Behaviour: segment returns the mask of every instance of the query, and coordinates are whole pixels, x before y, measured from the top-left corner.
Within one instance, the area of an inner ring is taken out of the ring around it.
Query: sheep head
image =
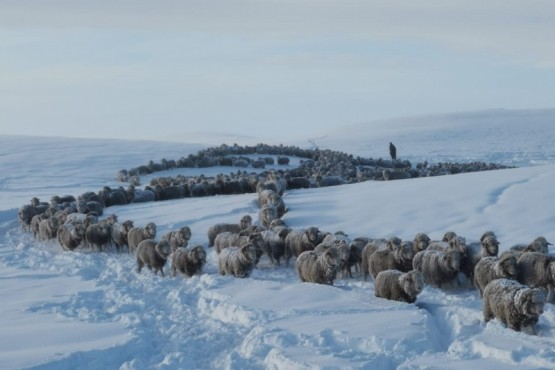
[[[515,304],[521,314],[531,317],[536,317],[542,314],[546,299],[544,292],[542,290],[535,288],[527,288],[520,290],[516,293],[514,298]]]
[[[168,241],[166,240],[161,240],[155,247],[155,249],[159,256],[163,259],[167,259],[168,257],[171,253],[172,252],[171,247]]]

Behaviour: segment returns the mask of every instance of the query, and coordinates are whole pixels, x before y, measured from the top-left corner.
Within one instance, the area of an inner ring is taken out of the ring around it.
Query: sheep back
[[[376,276],[375,285],[375,296],[386,299],[410,303],[415,302],[417,295],[424,289],[424,279],[422,274],[420,271],[414,270],[404,273],[397,270],[383,270]]]

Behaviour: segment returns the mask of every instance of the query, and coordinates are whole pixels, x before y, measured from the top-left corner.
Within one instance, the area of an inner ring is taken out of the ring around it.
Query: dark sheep
[[[285,257],[286,265],[288,265],[291,257],[298,257],[302,252],[314,249],[320,242],[319,237],[319,231],[317,227],[309,227],[308,229],[304,230],[305,229],[291,230],[286,237],[285,242]]]
[[[179,248],[183,248],[187,247],[189,241],[192,235],[191,230],[188,226],[183,226],[178,230],[169,232],[165,234],[161,237],[161,240],[168,240],[173,252],[175,252]]]
[[[422,274],[420,271],[414,270],[404,273],[397,270],[384,270],[377,275],[375,281],[375,296],[386,299],[409,303],[414,303],[417,297],[417,295],[421,293],[424,287],[424,279]]]
[[[218,257],[218,261],[219,271],[221,275],[232,275],[239,278],[244,278],[250,276],[251,273],[255,266],[256,260],[256,251],[254,245],[248,244],[241,247],[229,247],[222,250]]]
[[[130,253],[133,253],[138,246],[141,241],[149,239],[154,239],[156,235],[156,225],[153,223],[149,223],[144,227],[134,227],[129,230],[128,235],[128,248]]]
[[[163,269],[166,263],[167,259],[171,252],[171,248],[167,240],[162,240],[158,243],[152,239],[141,240],[136,250],[137,264],[137,273],[141,272],[142,268],[146,265],[149,270],[153,270],[155,275],[159,271],[162,277],[164,274]]]
[[[171,267],[172,277],[176,276],[177,271],[186,276],[190,277],[201,272],[206,262],[206,253],[204,249],[201,245],[198,245],[188,249],[181,248],[174,251],[171,256]]]
[[[81,243],[85,237],[85,228],[82,223],[78,223],[74,225],[66,223],[60,226],[57,231],[57,238],[59,242],[63,249],[71,251],[75,250]]]

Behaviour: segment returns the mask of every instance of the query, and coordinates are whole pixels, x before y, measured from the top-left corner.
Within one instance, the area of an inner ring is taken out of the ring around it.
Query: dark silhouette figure
[[[392,160],[396,160],[396,148],[394,144],[390,142],[389,145],[389,149]]]

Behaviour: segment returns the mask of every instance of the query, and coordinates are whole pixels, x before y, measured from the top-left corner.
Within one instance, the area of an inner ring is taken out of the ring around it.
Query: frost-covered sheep
[[[272,205],[276,208],[277,212],[277,218],[281,218],[284,214],[286,210],[285,204],[282,197],[273,190],[266,189],[258,193],[258,201],[261,208],[268,204]]]
[[[218,261],[219,271],[221,275],[232,275],[239,278],[249,277],[255,266],[256,258],[256,251],[254,245],[248,244],[241,247],[229,247],[224,249],[218,256]]]
[[[46,241],[51,239],[56,238],[58,228],[60,224],[59,220],[57,216],[52,216],[47,218],[40,221],[39,226],[39,240]]]
[[[521,283],[534,288],[541,288],[547,290],[547,302],[553,302],[553,292],[555,284],[555,257],[539,252],[526,252],[521,255],[517,262],[517,280]]]
[[[42,213],[44,214],[37,214],[33,216],[31,220],[29,229],[35,239],[40,238],[39,230],[41,221],[42,221],[48,218],[47,214]]]
[[[278,215],[278,211],[276,207],[270,204],[265,204],[261,209],[259,213],[259,216],[260,222],[265,228],[269,228],[271,222],[279,218]]]
[[[424,279],[422,274],[420,271],[414,270],[404,273],[397,270],[384,270],[377,275],[375,281],[375,296],[386,299],[410,303],[412,303],[416,300],[417,295],[421,293],[424,287]]]
[[[361,267],[363,278],[366,282],[368,276],[370,272],[369,267],[369,259],[371,255],[375,252],[379,250],[387,249],[392,250],[400,246],[402,241],[397,237],[393,237],[388,240],[382,238],[374,239],[366,244],[362,251],[361,262]]]
[[[192,235],[191,230],[188,226],[184,226],[179,229],[175,231],[171,231],[165,234],[161,238],[161,240],[168,240],[172,249],[174,252],[179,248],[183,248],[187,247],[189,241]]]
[[[85,237],[85,233],[86,229],[82,223],[73,224],[69,223],[65,223],[60,226],[57,231],[57,238],[59,242],[63,249],[71,251],[75,250],[81,243]]]
[[[145,264],[149,270],[153,270],[156,275],[159,270],[163,277],[164,275],[163,269],[166,263],[167,259],[171,252],[171,248],[167,240],[162,240],[158,242],[152,239],[145,239],[140,242],[136,250],[137,264],[137,272],[140,273]]]
[[[215,239],[218,234],[225,232],[238,233],[252,225],[252,217],[249,215],[245,215],[240,219],[239,224],[220,223],[213,225],[209,227],[207,232],[208,238],[208,246],[210,247],[214,246]]]
[[[141,241],[148,239],[154,239],[156,236],[156,225],[153,223],[149,223],[144,227],[134,227],[129,230],[128,235],[128,248],[130,253],[133,253],[138,246]]]
[[[291,257],[298,257],[301,253],[305,251],[312,250],[319,244],[319,229],[316,227],[308,227],[310,228],[304,229],[291,230],[287,236],[285,240],[285,257],[286,265],[288,265]]]
[[[330,248],[336,249],[338,256],[338,272],[344,277],[353,277],[350,273],[349,263],[351,250],[348,240],[335,240],[332,242],[326,241],[324,238],[324,241],[315,247],[314,252],[322,253],[326,250]]]
[[[381,271],[390,270],[398,270],[402,272],[409,272],[412,268],[412,261],[414,256],[412,244],[402,242],[401,245],[389,248],[378,250],[371,254],[368,259],[368,269],[374,280]]]
[[[111,224],[104,222],[98,222],[100,223],[93,224],[86,228],[85,237],[85,241],[87,245],[91,248],[101,251],[110,244],[111,240]]]
[[[413,268],[423,273],[425,283],[427,284],[434,285],[440,288],[451,285],[457,282],[460,265],[460,252],[452,249],[445,251],[439,251],[427,249],[416,254],[413,260]]]
[[[155,201],[156,197],[156,195],[154,191],[150,189],[145,188],[144,190],[140,189],[136,189],[135,187],[131,185],[127,190],[128,196],[128,202],[131,203],[137,203],[150,202]]]
[[[112,241],[115,245],[117,251],[119,252],[122,247],[128,247],[128,234],[130,230],[134,227],[134,222],[130,220],[127,220],[122,223],[114,223],[111,228],[111,235]]]
[[[329,248],[321,252],[315,250],[303,251],[298,257],[296,261],[296,271],[301,281],[322,284],[332,285],[339,269],[339,255],[336,248]]]
[[[30,227],[32,218],[36,215],[37,215],[37,211],[35,207],[29,204],[25,205],[23,205],[18,211],[18,218],[20,222],[21,226],[22,231],[30,231]]]
[[[540,289],[530,288],[513,280],[507,279],[496,279],[491,282],[485,287],[483,296],[484,300],[483,307],[484,320],[487,322],[496,317],[509,328],[518,331],[524,331],[530,334],[536,334],[535,327],[538,321],[539,317],[543,312],[545,301],[545,295]]]
[[[544,236],[540,236],[535,239],[531,243],[527,245],[521,244],[516,245],[511,247],[510,250],[526,252],[538,252],[546,254],[549,252],[548,249],[549,245],[553,245],[547,241]]]
[[[415,236],[413,244],[413,250],[414,254],[427,249],[429,245],[431,240],[429,236],[427,234],[423,233],[419,233]]]
[[[196,274],[201,272],[206,262],[206,253],[202,245],[198,245],[191,248],[183,249],[185,248],[180,248],[174,251],[171,256],[171,270],[172,276],[176,276],[177,271],[184,275],[191,277]]]
[[[289,233],[290,229],[283,227],[274,229],[264,230],[261,233],[262,240],[261,247],[262,253],[267,255],[271,261],[275,265],[280,265],[281,259],[285,253],[285,239]]]
[[[499,257],[492,256],[482,257],[475,267],[474,280],[475,285],[479,291],[481,297],[483,296],[483,292],[488,283],[496,279],[504,278],[516,280],[517,276],[517,260],[514,255],[507,254]]]

